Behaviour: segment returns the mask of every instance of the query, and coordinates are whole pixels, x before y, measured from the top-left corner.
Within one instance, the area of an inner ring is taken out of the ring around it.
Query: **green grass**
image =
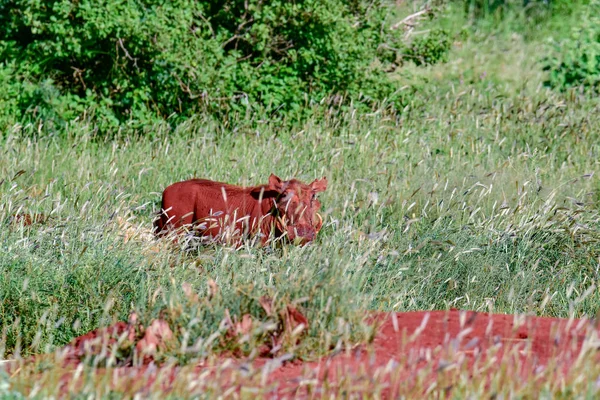
[[[397,76],[415,89],[413,99],[403,114],[395,118],[382,113],[359,115],[351,110],[286,131],[267,123],[252,131],[241,120],[238,132],[226,134],[221,126],[200,119],[183,124],[174,133],[160,126],[146,128],[151,135],[102,140],[86,122],[74,122],[62,136],[27,139],[20,132],[32,127],[17,127],[0,138],[0,222],[0,359],[49,352],[90,330],[123,319],[135,310],[145,323],[162,314],[176,331],[179,345],[166,355],[181,364],[201,359],[233,346],[219,339],[225,334],[220,324],[227,310],[238,318],[249,312],[257,322],[269,320],[257,300],[265,294],[275,298],[279,307],[296,300],[310,322],[308,337],[297,346],[287,345],[283,350],[310,360],[334,348],[368,340],[370,333],[363,323],[364,310],[400,311],[455,308],[564,317],[594,316],[598,312],[600,269],[600,150],[598,100],[571,94],[562,97],[541,87],[542,77],[537,61],[541,42],[518,35],[499,34],[485,40],[475,34],[455,47],[448,64],[421,69],[406,66]],[[163,189],[169,184],[195,176],[244,185],[265,183],[270,173],[307,181],[326,175],[329,189],[321,195],[325,225],[315,243],[304,248],[288,246],[278,249],[208,247],[189,254],[178,250],[149,251],[154,242],[124,241],[115,217],[122,216],[145,229],[149,228]],[[49,214],[46,224],[9,227],[8,218],[16,212]],[[239,349],[248,355],[268,327],[263,326]],[[201,299],[192,303],[182,292],[183,283],[189,283]],[[208,300],[208,280],[217,282],[220,294]],[[564,387],[547,386],[548,393],[568,395]],[[465,397],[481,389],[458,387]],[[572,387],[582,394],[587,390],[578,383]]]

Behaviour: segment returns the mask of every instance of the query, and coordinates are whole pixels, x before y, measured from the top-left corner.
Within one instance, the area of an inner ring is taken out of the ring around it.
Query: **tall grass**
[[[42,213],[50,217],[46,224],[7,228],[2,231],[2,322],[12,338],[20,328],[24,347],[35,352],[47,344],[60,344],[101,323],[109,314],[123,318],[134,308],[141,312],[152,308],[154,292],[159,288],[178,289],[184,281],[203,291],[208,277],[216,281],[239,308],[238,287],[249,286],[244,292],[256,298],[270,290],[289,297],[309,297],[307,311],[314,320],[331,296],[341,308],[330,315],[352,317],[353,310],[365,308],[398,310],[461,307],[511,313],[529,311],[558,316],[595,312],[597,294],[575,305],[572,296],[583,292],[598,279],[598,189],[593,106],[548,99],[540,106],[534,94],[497,102],[492,87],[480,93],[476,88],[453,95],[438,95],[396,122],[375,117],[359,121],[351,118],[337,128],[310,124],[294,135],[269,126],[259,135],[217,136],[213,126],[189,126],[172,135],[157,131],[153,139],[139,138],[103,143],[93,139],[82,125],[78,137],[23,140],[10,135],[3,140],[7,153],[2,162],[2,220],[17,212]],[[263,183],[270,172],[306,180],[326,174],[331,186],[322,196],[326,224],[317,242],[306,248],[286,247],[281,253],[249,248],[236,252],[218,247],[206,249],[195,255],[166,251],[147,257],[135,243],[123,243],[115,217],[132,215],[138,223],[149,228],[162,189],[170,183],[195,176],[241,184]],[[41,323],[50,331],[35,341]],[[111,299],[111,312],[104,312],[107,299]],[[563,289],[573,284],[569,297]],[[545,294],[553,299],[543,303]]]

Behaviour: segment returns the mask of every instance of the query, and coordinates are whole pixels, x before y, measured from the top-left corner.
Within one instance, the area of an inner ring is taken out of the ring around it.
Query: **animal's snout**
[[[302,226],[297,228],[296,228],[298,235],[299,236],[307,239],[312,240],[315,238],[315,229],[309,226]]]
[[[316,235],[316,232],[314,228],[310,226],[298,226],[294,227],[288,227],[288,235],[289,239],[293,241],[296,239],[301,239],[301,242],[304,243],[314,240]]]

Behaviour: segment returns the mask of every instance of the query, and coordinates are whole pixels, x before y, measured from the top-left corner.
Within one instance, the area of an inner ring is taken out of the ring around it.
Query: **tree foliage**
[[[551,54],[544,59],[544,70],[548,71],[547,85],[562,90],[574,87],[581,87],[594,90],[600,90],[600,1],[592,0],[578,25],[572,27],[571,35],[561,40],[551,42]]]
[[[178,121],[200,112],[219,117],[229,113],[265,112],[269,115],[294,112],[309,104],[332,98],[339,102],[358,101],[367,106],[386,100],[393,103],[396,89],[385,68],[405,49],[402,31],[389,29],[387,18],[393,14],[394,2],[387,0],[300,0],[296,1],[262,0],[176,0],[168,2],[158,0],[1,0],[0,5],[0,61],[0,82],[2,86],[0,118],[14,122],[25,119],[42,119],[61,123],[84,114],[111,126],[127,123],[142,123],[156,117]]]

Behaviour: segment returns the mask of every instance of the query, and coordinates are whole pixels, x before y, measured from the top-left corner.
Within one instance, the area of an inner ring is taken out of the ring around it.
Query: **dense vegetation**
[[[397,64],[404,54],[425,63],[434,63],[445,56],[449,48],[447,33],[435,31],[434,36],[421,38],[416,48],[404,39],[404,30],[391,27],[397,13],[392,1],[305,0],[296,2],[251,0],[205,1],[180,0],[167,3],[155,0],[106,2],[65,0],[36,2],[13,0],[3,2],[0,15],[0,59],[7,60],[1,67],[3,112],[0,124],[41,119],[59,126],[84,113],[105,131],[123,124],[133,125],[137,128],[152,121],[163,120],[173,125],[200,112],[218,118],[251,118],[258,112],[262,119],[288,115],[300,118],[314,104],[325,102],[338,106],[355,102],[372,108],[387,104],[396,109],[402,105],[397,85],[385,71]]]
[[[281,351],[308,358],[370,338],[363,310],[412,310],[456,308],[565,317],[597,314],[600,297],[600,185],[598,175],[600,113],[596,96],[600,59],[597,15],[586,2],[531,2],[526,6],[506,1],[492,11],[488,2],[439,2],[432,8],[382,1],[209,1],[53,2],[11,0],[0,2],[0,224],[0,358],[45,353],[90,330],[128,317],[133,310],[146,322],[161,315],[177,334],[178,345],[163,356],[182,364],[228,349],[250,354],[268,330],[270,318],[260,304],[260,296],[271,296],[278,308],[294,302],[311,322],[307,337],[298,344],[287,342]],[[304,180],[326,175],[331,185],[321,197],[326,225],[312,246],[264,249],[248,246],[236,251],[219,245],[188,252],[156,248],[157,242],[125,237],[120,217],[143,230],[149,228],[162,189],[171,182],[195,176],[241,184],[263,183],[271,172]],[[222,321],[228,313],[235,319],[247,313],[262,324],[245,342],[225,342]],[[10,218],[17,213],[44,213],[45,221],[28,225]],[[32,385],[25,376],[14,385],[15,390],[29,390]],[[9,389],[0,373],[0,394]]]
[[[597,92],[600,86],[600,1],[592,0],[582,13],[581,22],[571,27],[570,36],[553,40],[553,49],[545,61],[545,70],[550,71],[546,83],[555,88],[562,90],[573,88],[580,88]]]

